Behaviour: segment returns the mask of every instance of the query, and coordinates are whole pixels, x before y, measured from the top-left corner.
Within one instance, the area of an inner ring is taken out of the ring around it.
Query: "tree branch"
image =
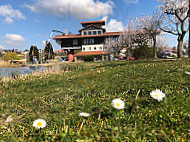
[[[175,15],[178,19],[181,23],[183,21],[180,17],[177,12],[177,10],[175,10]]]
[[[187,16],[182,20],[185,21],[189,16],[189,9],[187,12]]]
[[[174,35],[178,35],[180,34],[167,30],[166,30],[161,27],[160,28],[161,30],[165,32],[170,33]]]

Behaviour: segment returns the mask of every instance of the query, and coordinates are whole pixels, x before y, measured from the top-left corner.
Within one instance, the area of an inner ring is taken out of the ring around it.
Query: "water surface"
[[[30,74],[35,71],[42,72],[48,69],[48,67],[36,66],[38,67],[24,67],[10,68],[0,68],[0,76],[8,77],[12,75],[10,74],[16,74],[23,75],[28,74],[26,75]]]

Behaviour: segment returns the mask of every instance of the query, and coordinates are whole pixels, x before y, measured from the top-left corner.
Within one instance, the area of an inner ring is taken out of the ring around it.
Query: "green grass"
[[[165,62],[141,61],[111,62],[84,64],[86,63],[66,65],[63,68],[66,72],[48,76],[47,74],[40,78],[40,76],[27,76],[25,80],[21,79],[5,82],[1,81],[0,84],[0,139],[6,141],[156,141],[160,142],[167,141],[190,141],[190,75],[185,74],[185,71],[190,71],[190,61],[169,61]],[[150,92],[158,88],[163,91],[166,95],[163,101],[159,102],[150,97]],[[115,110],[111,105],[113,98],[121,98],[125,103],[125,110]],[[47,125],[44,129],[38,130],[32,127],[34,119],[42,118],[47,121]],[[137,100],[137,111],[132,110],[132,105],[139,90],[140,90]],[[87,118],[79,117],[79,112],[87,112],[92,115]],[[6,118],[11,115],[13,121],[9,123],[5,123]],[[99,115],[101,116],[98,120]]]

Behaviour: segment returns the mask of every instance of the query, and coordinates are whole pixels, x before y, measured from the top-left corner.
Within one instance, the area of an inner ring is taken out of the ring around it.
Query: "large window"
[[[87,39],[84,39],[84,44],[87,44]]]
[[[91,35],[92,34],[91,31],[88,31],[88,35]]]
[[[93,31],[93,35],[96,35],[96,31]]]
[[[91,39],[91,43],[94,44],[94,39]]]
[[[98,35],[102,34],[102,31],[98,31]]]
[[[85,35],[87,35],[87,32],[85,31],[82,33]]]
[[[94,50],[96,50],[96,47],[94,47]]]
[[[84,39],[84,44],[94,44],[94,39]]]
[[[78,45],[78,40],[76,39],[73,40],[73,45]]]

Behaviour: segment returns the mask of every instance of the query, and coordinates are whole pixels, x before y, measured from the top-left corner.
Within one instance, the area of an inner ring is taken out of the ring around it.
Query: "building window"
[[[88,31],[88,35],[91,35],[91,31]]]
[[[91,50],[91,47],[89,47],[89,50]]]
[[[83,32],[84,35],[87,35],[87,32]]]
[[[96,50],[96,47],[94,47],[94,50]]]
[[[73,40],[73,45],[78,45],[78,40],[76,39]]]
[[[91,43],[94,44],[94,39],[91,39]]]
[[[93,35],[96,35],[96,31],[93,31]]]
[[[84,44],[94,44],[94,39],[84,39]]]
[[[85,38],[84,40],[84,44],[87,44],[87,40]]]
[[[102,50],[102,47],[100,47],[100,50]]]
[[[98,31],[98,35],[102,34],[102,32],[100,31]]]
[[[83,51],[85,51],[85,48],[83,48]]]

